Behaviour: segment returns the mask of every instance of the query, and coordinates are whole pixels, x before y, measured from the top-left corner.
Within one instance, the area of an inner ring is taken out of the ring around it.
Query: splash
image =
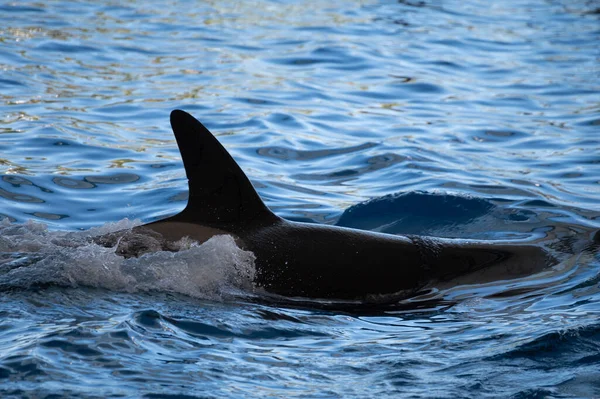
[[[227,235],[215,236],[201,245],[186,238],[177,243],[182,250],[175,252],[159,251],[145,254],[138,258],[125,258],[115,253],[115,247],[108,248],[95,244],[92,239],[101,235],[138,226],[140,222],[126,219],[116,223],[111,223],[82,232],[50,232],[45,224],[30,221],[20,225],[4,221],[0,223],[0,289],[25,289],[42,286],[53,285],[72,287],[86,286],[126,292],[154,291],[178,293],[205,299],[220,299],[246,291],[252,291],[255,272],[253,253],[239,248],[232,237]]]

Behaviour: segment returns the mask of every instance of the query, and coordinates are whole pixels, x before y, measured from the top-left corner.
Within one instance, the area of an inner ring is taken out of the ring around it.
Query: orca
[[[240,248],[254,252],[256,270],[254,284],[268,293],[288,297],[341,300],[367,300],[387,296],[406,298],[433,287],[443,286],[450,281],[457,281],[461,283],[480,282],[484,279],[501,280],[531,275],[553,264],[552,258],[543,248],[534,244],[517,245],[504,243],[446,239],[411,235],[401,236],[327,225],[303,223],[286,220],[274,214],[264,203],[245,174],[227,151],[207,129],[191,115],[181,110],[171,112],[170,121],[181,155],[189,185],[189,196],[186,208],[176,215],[132,229],[129,239],[120,241],[116,251],[125,256],[139,256],[145,252],[157,250],[177,251],[176,241],[186,237],[201,243],[216,235],[226,234],[232,236]],[[136,237],[153,237],[153,246]],[[481,272],[490,269],[496,271],[486,274]]]

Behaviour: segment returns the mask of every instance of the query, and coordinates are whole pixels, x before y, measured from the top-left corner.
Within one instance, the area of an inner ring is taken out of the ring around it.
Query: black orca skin
[[[288,221],[277,216],[267,208],[244,173],[226,150],[200,122],[184,111],[176,110],[171,113],[171,124],[180,150],[189,184],[189,199],[186,208],[177,215],[142,226],[133,230],[140,232],[158,233],[164,242],[173,242],[187,236],[202,243],[214,235],[227,234],[233,236],[239,247],[254,252],[256,270],[255,285],[270,293],[291,297],[349,300],[365,300],[390,295],[403,298],[413,295],[426,288],[441,286],[455,280],[462,283],[479,282],[485,280],[502,280],[530,275],[550,265],[552,260],[545,250],[535,245],[511,245],[489,242],[441,239],[417,236],[398,236],[326,225],[310,224]],[[161,249],[169,249],[169,244],[163,244]],[[495,270],[491,273],[483,274],[483,270]]]

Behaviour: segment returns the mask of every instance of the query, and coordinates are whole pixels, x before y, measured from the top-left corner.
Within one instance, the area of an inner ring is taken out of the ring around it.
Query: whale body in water
[[[176,215],[135,228],[129,232],[129,239],[120,241],[117,251],[126,256],[137,256],[150,250],[177,250],[173,243],[186,236],[201,243],[216,235],[231,235],[242,249],[252,251],[255,256],[255,285],[271,293],[283,296],[347,300],[360,300],[382,296],[408,297],[430,287],[442,286],[451,281],[479,282],[483,270],[495,270],[485,276],[489,279],[501,280],[533,274],[552,264],[552,259],[544,249],[536,245],[512,245],[492,242],[443,239],[419,236],[393,235],[333,226],[292,222],[277,216],[265,205],[247,177],[228,152],[200,122],[184,111],[176,110],[171,113],[171,124],[182,158],[189,185],[189,198],[186,208]],[[148,245],[148,240],[137,240],[142,245],[135,245],[136,237],[151,237],[153,245]]]

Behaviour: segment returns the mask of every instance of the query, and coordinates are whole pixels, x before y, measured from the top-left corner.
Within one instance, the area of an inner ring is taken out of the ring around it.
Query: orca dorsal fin
[[[171,112],[170,121],[182,158],[188,180],[189,190],[189,197],[187,207],[176,217],[188,221],[218,224],[224,223],[249,222],[257,218],[277,218],[274,214],[267,208],[245,174],[227,151],[208,130],[199,121],[189,114],[180,110],[175,110]]]

